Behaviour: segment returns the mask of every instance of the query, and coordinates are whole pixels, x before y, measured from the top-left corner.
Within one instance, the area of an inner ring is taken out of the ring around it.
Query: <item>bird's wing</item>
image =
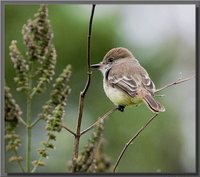
[[[153,95],[155,88],[154,84],[151,79],[150,79],[148,74],[144,68],[138,64],[137,63],[133,65],[133,63],[126,63],[126,64],[119,66],[121,67],[121,71],[125,71],[123,72],[119,72],[119,70],[114,67],[109,71],[108,76],[107,78],[109,82],[113,87],[117,87],[132,97],[135,97],[137,93],[138,90],[143,89],[147,90],[151,95]]]
[[[142,83],[141,81],[143,87],[149,92],[152,94],[150,95],[153,95],[155,90],[155,86],[153,82],[150,78],[149,75],[141,74],[141,79]]]
[[[137,85],[134,79],[135,78],[125,76],[117,77],[117,79],[114,75],[114,77],[108,77],[109,82],[109,84],[110,82],[113,87],[117,87],[123,91],[125,92],[132,97],[135,97],[137,92]]]

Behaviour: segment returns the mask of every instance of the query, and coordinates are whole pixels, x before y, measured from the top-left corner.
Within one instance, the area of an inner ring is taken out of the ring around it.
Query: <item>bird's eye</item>
[[[108,59],[109,64],[110,63],[113,62],[114,58],[112,58],[112,57]]]

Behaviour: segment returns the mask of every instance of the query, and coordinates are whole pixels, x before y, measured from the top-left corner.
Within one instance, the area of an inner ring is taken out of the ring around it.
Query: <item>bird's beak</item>
[[[99,68],[101,66],[100,62],[99,64],[95,64],[91,65],[91,68]]]

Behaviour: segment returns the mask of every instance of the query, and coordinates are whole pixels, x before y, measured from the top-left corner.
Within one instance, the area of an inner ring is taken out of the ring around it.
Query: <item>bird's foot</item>
[[[122,112],[124,111],[125,107],[126,106],[120,105],[119,104],[117,109]]]

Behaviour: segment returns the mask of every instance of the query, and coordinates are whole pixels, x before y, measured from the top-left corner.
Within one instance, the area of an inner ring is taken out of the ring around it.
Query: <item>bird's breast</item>
[[[141,100],[136,97],[133,98],[120,89],[115,87],[114,87],[108,83],[109,82],[104,79],[103,84],[104,90],[107,96],[114,104],[118,106],[118,105],[129,106],[127,105],[137,104],[141,102]]]

